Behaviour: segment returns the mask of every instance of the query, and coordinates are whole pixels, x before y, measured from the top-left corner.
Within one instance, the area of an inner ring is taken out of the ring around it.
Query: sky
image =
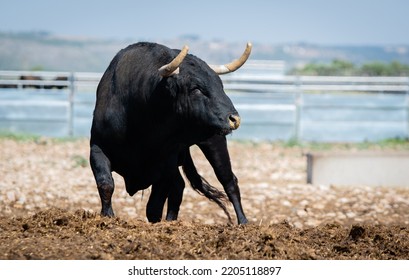
[[[230,42],[245,42],[249,41],[268,44],[293,43],[301,42],[328,45],[409,45],[409,1],[405,0],[249,0],[203,0],[197,1],[167,0],[66,0],[37,0],[33,1],[13,0],[0,0],[1,15],[0,20],[0,32],[47,31],[57,35],[117,39],[164,40],[193,34],[203,40],[222,40]]]

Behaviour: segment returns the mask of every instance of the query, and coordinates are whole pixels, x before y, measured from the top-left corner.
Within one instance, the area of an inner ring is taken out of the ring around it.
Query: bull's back
[[[108,129],[119,134],[124,128],[126,131],[135,119],[139,126],[142,125],[144,120],[149,120],[149,101],[152,97],[152,92],[156,90],[161,78],[158,73],[159,67],[165,63],[170,57],[171,50],[163,46],[153,43],[146,43],[142,42],[131,45],[119,52],[113,59],[102,77],[97,89],[97,95],[96,106],[94,112],[94,121],[95,125],[94,130]],[[99,125],[103,125],[102,129]]]
[[[169,49],[153,43],[137,43],[122,50],[114,57],[101,79],[97,89],[97,96],[91,132],[91,143],[100,146],[110,159],[113,169],[125,177],[130,177],[135,173],[135,169],[149,169],[146,163],[152,161],[150,165],[152,170],[144,170],[145,177],[155,177],[154,167],[158,167],[155,160],[160,157],[161,150],[154,146],[157,141],[152,130],[161,129],[150,124],[152,111],[149,104],[152,95],[161,79],[158,72],[163,56],[169,56]],[[141,182],[136,183],[137,179],[129,179],[136,184],[147,185],[146,178],[141,178]]]

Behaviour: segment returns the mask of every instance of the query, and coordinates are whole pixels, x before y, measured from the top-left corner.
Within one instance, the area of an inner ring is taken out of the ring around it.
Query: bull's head
[[[240,68],[246,61],[251,53],[252,45],[248,43],[244,52],[240,58],[224,65],[208,65],[196,57],[188,55],[188,48],[186,45],[171,62],[159,68],[159,74],[163,77],[168,77],[175,78],[176,84],[173,88],[177,88],[177,97],[180,101],[177,106],[181,112],[198,123],[203,123],[214,128],[222,134],[226,134],[233,130],[237,129],[240,125],[241,120],[239,115],[231,101],[224,92],[222,83],[218,75],[230,73]]]

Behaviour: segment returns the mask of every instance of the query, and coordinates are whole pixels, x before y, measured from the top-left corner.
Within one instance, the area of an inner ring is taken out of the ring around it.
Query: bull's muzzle
[[[230,114],[232,115],[229,115],[228,120],[229,118],[229,123],[230,129],[234,130],[238,128],[240,126],[241,120],[240,116],[234,114]]]

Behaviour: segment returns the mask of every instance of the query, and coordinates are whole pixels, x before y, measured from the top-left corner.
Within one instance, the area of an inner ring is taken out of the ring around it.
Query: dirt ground
[[[103,218],[99,216],[100,206],[99,198],[88,162],[88,140],[60,141],[45,139],[18,140],[9,138],[0,138],[0,259],[409,259],[409,188],[397,188],[358,186],[330,186],[306,184],[306,160],[304,154],[315,147],[290,146],[274,143],[242,143],[230,141],[229,145],[234,171],[239,179],[244,209],[251,224],[245,226],[229,225],[226,217],[221,209],[186,186],[179,221],[150,224],[145,219],[145,207],[150,189],[130,197],[125,192],[122,177],[115,175],[116,188],[113,199],[113,205],[117,218]],[[208,164],[198,149],[192,148],[193,157],[200,173],[214,185],[220,188]],[[380,149],[409,150],[408,145],[371,145],[363,146],[340,144],[317,147],[321,149]],[[229,206],[229,211],[234,218],[233,208]]]

